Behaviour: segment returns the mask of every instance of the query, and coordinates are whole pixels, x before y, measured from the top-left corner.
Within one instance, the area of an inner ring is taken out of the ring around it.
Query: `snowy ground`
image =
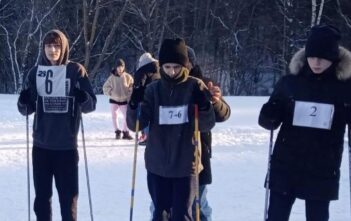
[[[263,220],[264,194],[263,182],[267,166],[267,161],[269,133],[257,125],[258,112],[262,104],[266,101],[267,97],[226,97],[232,108],[232,117],[224,123],[217,124],[213,132],[213,184],[209,186],[209,201],[213,209],[213,221],[254,221]],[[98,96],[98,106],[95,112],[84,116],[86,142],[93,203],[94,220],[99,221],[129,220],[130,195],[134,144],[130,141],[118,141],[114,140],[108,101],[105,96]],[[27,220],[27,202],[25,118],[18,113],[16,107],[17,95],[0,95],[0,105],[1,109],[0,122],[0,221],[20,221]],[[147,190],[143,157],[144,147],[139,147],[138,156],[134,220],[139,221],[148,221],[150,216],[149,209],[150,200]],[[340,192],[340,200],[332,202],[330,212],[330,221],[341,221],[350,220],[349,183],[346,159],[348,154],[344,152]],[[86,221],[90,220],[84,165],[83,151],[80,144],[80,177],[79,220]],[[289,221],[304,221],[304,201],[296,201]],[[53,211],[54,221],[60,220],[58,202],[56,192],[53,198]],[[33,211],[31,213],[31,220],[35,220]],[[31,195],[32,203],[34,194],[32,188]],[[33,121],[30,117],[30,127]]]

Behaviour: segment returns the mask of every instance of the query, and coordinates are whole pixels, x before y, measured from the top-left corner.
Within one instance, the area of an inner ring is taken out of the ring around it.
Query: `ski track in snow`
[[[213,221],[229,221],[236,220],[255,221],[263,219],[264,193],[263,183],[267,167],[269,132],[262,129],[257,125],[257,118],[260,107],[268,99],[264,97],[227,97],[227,101],[232,106],[232,116],[227,122],[217,124],[213,131],[213,157],[212,161],[213,173],[213,184],[209,185],[208,199],[213,209]],[[84,127],[90,177],[91,190],[93,203],[94,219],[98,221],[129,220],[131,182],[134,146],[134,141],[115,140],[111,124],[108,100],[103,96],[98,96],[98,102],[97,111],[84,116]],[[27,220],[26,139],[26,133],[25,118],[18,113],[16,107],[17,95],[0,95],[0,106],[2,110],[0,121],[0,221],[20,221]],[[146,175],[143,156],[145,147],[138,147],[138,155],[134,210],[134,221],[146,221],[151,219],[149,210],[150,200],[146,183]],[[331,202],[330,215],[330,221],[342,221],[349,220],[350,214],[348,167],[346,160],[348,154],[344,153],[340,191],[340,200]],[[86,221],[90,220],[81,134],[79,134],[80,172],[80,193],[78,205],[78,220]],[[290,221],[304,221],[304,202],[298,199],[293,208]],[[53,221],[60,220],[57,194],[54,188],[53,203]],[[33,202],[34,194],[33,185],[31,177],[31,201]],[[30,116],[30,150],[32,145],[31,139],[32,116]],[[35,220],[35,213],[31,210],[31,220]]]

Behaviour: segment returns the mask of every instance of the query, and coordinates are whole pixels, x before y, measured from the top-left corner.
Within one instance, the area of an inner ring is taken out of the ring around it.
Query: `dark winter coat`
[[[338,194],[340,174],[340,168],[343,150],[345,126],[348,121],[346,116],[351,116],[348,107],[350,103],[351,88],[347,81],[351,76],[351,53],[344,48],[340,48],[340,61],[321,74],[313,74],[309,68],[305,57],[304,48],[295,54],[290,64],[291,75],[285,76],[278,82],[268,102],[263,105],[259,118],[259,124],[266,129],[274,129],[281,125],[274,147],[273,153],[271,157],[271,167],[269,185],[271,190],[286,194],[290,194],[302,199],[321,200],[334,200],[338,199]],[[294,109],[298,101],[328,104],[334,106],[334,112],[331,123],[330,129],[322,129],[303,126],[293,126],[293,119]]]
[[[211,131],[207,132],[202,132],[201,135],[201,162],[203,166],[203,170],[201,172],[199,176],[199,185],[204,185],[212,183],[212,177],[211,162],[210,160],[212,156],[212,135]],[[221,122],[225,121],[229,118],[231,113],[230,106],[222,99],[213,104],[213,110],[214,108],[216,122]],[[211,81],[211,79],[205,78],[202,73],[201,68],[196,64],[190,72],[190,76],[196,77],[204,81],[206,85]]]
[[[41,62],[39,66],[35,66],[28,74],[25,82],[26,88],[29,88],[31,92],[31,102],[28,106],[18,102],[18,109],[21,114],[26,115],[35,112],[33,126],[33,146],[47,149],[56,150],[73,149],[77,147],[77,137],[80,119],[82,113],[87,113],[95,110],[96,102],[96,98],[94,94],[85,69],[83,66],[77,63],[68,61],[69,48],[67,39],[61,31],[52,30],[60,35],[62,44],[61,56],[59,61],[59,65],[66,68],[66,74],[63,91],[65,95],[53,97],[51,96],[40,96],[38,92],[37,79],[42,78],[46,78],[46,84],[55,87],[55,82],[50,81],[49,71],[46,73],[37,70],[40,68],[48,68],[52,67],[44,54]],[[85,91],[86,95],[86,100],[82,103],[78,103],[74,95],[75,88]]]
[[[199,179],[199,184],[202,185],[211,184],[212,182],[212,175],[211,164],[210,160],[212,156],[212,134],[209,130],[209,132],[201,132],[201,150],[202,148],[201,162],[203,166],[203,169],[200,174]],[[215,113],[215,116],[216,122],[222,122],[228,119],[230,116],[231,111],[230,110],[230,106],[222,99],[212,105]]]
[[[200,87],[204,89],[204,83],[199,79],[188,76],[188,70],[183,67],[181,75],[176,81],[169,80],[161,72],[161,79],[154,81],[147,86],[145,91],[144,100],[141,104],[140,123],[140,130],[149,125],[149,133],[145,153],[145,161],[146,169],[150,172],[157,175],[171,178],[191,176],[195,171],[195,159],[194,155],[195,147],[193,142],[194,128],[194,101],[193,92]],[[188,122],[180,124],[165,125],[161,125],[159,119],[159,112],[160,106],[173,107],[180,106],[184,105],[188,107]],[[199,130],[203,132],[208,131],[215,125],[215,117],[212,105],[208,105],[207,110],[199,110]],[[127,116],[127,124],[130,130],[135,130],[136,122],[137,110],[128,105]]]

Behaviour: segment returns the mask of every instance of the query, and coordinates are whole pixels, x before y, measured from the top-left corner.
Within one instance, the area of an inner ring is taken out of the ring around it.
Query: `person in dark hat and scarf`
[[[33,163],[33,175],[35,195],[34,206],[34,210],[37,217],[37,221],[47,221],[52,220],[52,211],[51,205],[53,177],[54,177],[60,203],[62,220],[69,221],[77,221],[78,181],[78,162],[77,137],[82,113],[88,113],[94,111],[96,106],[96,98],[94,94],[85,69],[82,65],[69,61],[69,49],[68,40],[64,34],[58,30],[51,30],[44,36],[42,47],[42,60],[30,70],[25,81],[25,88],[20,94],[18,101],[18,109],[21,114],[26,115],[34,113],[33,132],[33,149],[32,153]]]
[[[196,178],[195,173],[196,169],[195,160],[195,145],[193,141],[195,118],[194,104],[197,104],[199,109],[199,130],[203,132],[208,131],[215,125],[215,117],[209,94],[206,87],[202,81],[189,76],[189,70],[186,68],[189,62],[187,50],[184,40],[180,39],[165,39],[162,44],[159,54],[160,71],[161,79],[150,83],[146,88],[142,86],[134,87],[128,108],[127,117],[128,128],[135,130],[137,115],[137,109],[140,108],[140,115],[139,119],[141,130],[149,125],[149,135],[145,151],[145,163],[147,171],[147,180],[149,192],[155,208],[152,221],[158,221],[162,220],[163,211],[171,209],[170,219],[174,221],[192,221],[192,205],[195,196],[196,182]]]
[[[349,51],[339,46],[340,34],[337,28],[329,25],[319,25],[311,28],[305,48],[299,50],[293,57],[289,66],[291,74],[283,77],[277,84],[268,102],[263,105],[259,117],[259,123],[264,129],[272,130],[280,128],[274,147],[270,162],[269,183],[266,183],[270,190],[269,207],[267,221],[287,221],[296,198],[305,200],[307,221],[329,221],[329,201],[338,199],[340,171],[344,140],[345,125],[350,123],[351,112],[350,107],[350,101],[351,55]]]

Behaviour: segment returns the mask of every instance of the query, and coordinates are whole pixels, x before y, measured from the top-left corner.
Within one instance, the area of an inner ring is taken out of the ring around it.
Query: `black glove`
[[[211,96],[210,92],[206,89],[204,88],[196,87],[196,90],[195,88],[193,96],[194,98],[194,104],[197,104],[200,111],[201,110],[207,110],[211,104],[210,101]]]
[[[83,90],[76,88],[74,88],[74,96],[77,102],[80,103],[84,103],[88,98],[88,97],[87,93]]]
[[[130,104],[132,108],[136,108],[138,104],[142,101],[143,101],[145,88],[144,86],[140,86],[138,87],[134,87],[132,93],[130,100]]]
[[[19,101],[19,103],[25,105],[29,105],[31,102],[31,91],[28,87],[28,89],[25,89],[20,92]]]
[[[276,129],[280,124],[283,118],[284,112],[284,106],[282,102],[280,101],[270,101],[266,103],[262,106],[262,107],[259,118],[259,124],[263,127],[270,130],[272,129]]]

